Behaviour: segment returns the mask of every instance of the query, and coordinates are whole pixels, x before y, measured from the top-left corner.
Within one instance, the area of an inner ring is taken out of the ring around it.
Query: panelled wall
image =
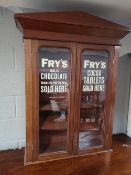
[[[25,86],[24,81],[25,83],[24,70],[24,54],[22,34],[18,30],[16,27],[14,18],[13,13],[6,9],[0,8],[0,150],[9,149],[21,148],[21,147],[25,146]],[[127,56],[125,58],[121,58],[120,61],[118,79],[117,92],[116,106],[114,123],[114,127],[113,129],[114,133],[126,132],[127,113],[128,95],[127,91],[125,96],[122,92],[127,89],[124,87],[123,81],[125,81],[125,76],[128,76],[129,72],[129,64]],[[122,103],[122,99],[124,99],[124,104]],[[122,107],[123,105],[126,106],[124,109]],[[129,80],[129,76],[126,80],[127,81]],[[123,74],[124,71],[126,71],[124,75]],[[127,65],[128,69],[125,68]],[[126,85],[130,84],[128,82]]]

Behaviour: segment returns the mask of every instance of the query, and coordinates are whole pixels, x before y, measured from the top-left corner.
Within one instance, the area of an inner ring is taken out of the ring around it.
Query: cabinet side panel
[[[109,73],[110,71],[110,85],[109,90],[110,88],[109,101],[109,111],[108,109],[109,113],[108,126],[108,146],[107,144],[108,149],[110,149],[112,144],[112,132],[113,120],[114,112],[115,102],[116,90],[117,74],[118,69],[119,53],[119,48],[121,47],[117,46],[114,46],[112,55],[113,59],[111,59],[111,63]]]
[[[31,41],[30,39],[26,39],[24,40],[25,54],[25,77],[26,93],[26,149],[25,156],[26,162],[31,162],[32,160],[32,146],[33,148],[32,143],[32,68],[31,51]]]
[[[74,135],[73,124],[74,106],[75,84],[75,67],[76,61],[75,63],[76,53],[76,44],[70,42],[50,41],[42,40],[38,40],[38,44],[39,76],[39,116],[39,142],[38,146],[39,150],[38,161],[44,161],[69,157],[72,156],[73,137]],[[56,66],[54,61],[58,61],[62,60],[67,62],[67,67],[63,67],[61,63]],[[67,78],[60,78],[58,77],[53,79],[49,77],[52,73],[53,76],[59,74],[63,75],[67,75]],[[60,87],[66,87],[68,91],[62,90],[57,89]],[[52,65],[48,64],[48,60],[54,63]],[[54,88],[51,91],[51,85]],[[31,51],[34,52],[35,48]],[[66,81],[66,84],[62,83]],[[33,54],[32,57],[33,59]]]
[[[32,160],[35,161],[38,159],[38,143],[39,127],[39,79],[38,62],[38,40],[32,40],[31,45],[31,54],[32,70],[32,124],[33,122],[32,129],[32,135],[33,133],[32,137],[33,151]]]

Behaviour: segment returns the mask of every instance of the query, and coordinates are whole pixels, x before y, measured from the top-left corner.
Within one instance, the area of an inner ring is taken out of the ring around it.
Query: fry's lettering
[[[106,63],[102,61],[99,62],[87,60],[84,60],[84,68],[88,68],[97,69],[102,68],[100,69],[105,69],[106,67]]]
[[[42,58],[41,66],[43,67],[47,67],[46,66],[50,68],[55,68],[56,67],[57,68],[62,67],[63,68],[67,68],[68,64],[68,62],[67,61],[62,59],[56,60],[50,60],[47,58]]]

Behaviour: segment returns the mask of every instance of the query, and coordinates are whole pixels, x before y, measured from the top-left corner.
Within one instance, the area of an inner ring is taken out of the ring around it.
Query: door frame
[[[55,41],[39,40],[25,39],[25,44],[26,72],[26,76],[25,74],[26,80],[26,153],[25,160],[26,164],[29,162],[53,160],[72,156],[73,148],[73,141],[74,133],[73,129],[74,121],[73,122],[74,116],[74,112],[73,114],[74,107],[75,85],[75,81],[74,76],[75,78],[76,57],[76,43],[71,42]],[[43,154],[39,154],[39,101],[39,56],[38,51],[40,47],[61,48],[65,48],[71,50],[70,80],[69,111],[69,117],[67,137],[67,152],[61,151],[57,153]]]
[[[70,157],[75,156],[86,155],[84,154],[94,153],[111,149],[112,131],[112,126],[113,114],[115,99],[115,89],[117,73],[118,58],[118,54],[119,46],[98,45],[90,44],[83,44],[74,42],[56,41],[39,40],[25,39],[25,63],[26,93],[26,145],[25,160],[25,164],[42,161],[61,159]],[[38,140],[39,132],[39,118],[38,120],[39,112],[39,75],[38,50],[40,46],[47,47],[66,48],[71,50],[72,53],[70,75],[70,86],[71,84],[70,92],[69,113],[71,114],[69,123],[68,142],[68,152],[59,152],[56,154],[47,154],[39,155],[39,144]],[[81,51],[85,47],[89,49],[100,50],[107,50],[110,54],[108,66],[108,77],[106,105],[106,111],[105,134],[105,138],[104,147],[95,148],[82,151],[78,152],[78,137],[79,125],[78,125],[80,117],[80,99],[79,101],[80,93],[80,89],[81,67],[80,61],[81,59],[80,55]],[[76,113],[78,117],[76,118]],[[77,81],[77,86],[76,84]]]
[[[114,57],[115,53],[115,47],[104,45],[85,44],[77,43],[77,73],[79,76],[77,80],[76,91],[77,96],[75,96],[75,98],[76,114],[79,116],[74,118],[75,128],[75,141],[73,146],[74,154],[75,155],[80,155],[92,153],[99,152],[112,149],[111,148],[112,129],[113,113],[115,100],[114,97],[115,84],[114,81],[115,72],[114,68],[116,67],[115,62],[117,61],[117,56],[115,61]],[[81,54],[84,49],[88,49],[96,51],[98,50],[101,51],[105,51],[109,52],[108,65],[107,76],[107,80],[105,100],[105,107],[104,111],[105,115],[104,122],[104,145],[102,146],[98,146],[90,147],[87,149],[85,149],[78,151],[79,136],[80,120],[80,108],[81,86],[82,68],[82,63],[81,58],[82,60]]]

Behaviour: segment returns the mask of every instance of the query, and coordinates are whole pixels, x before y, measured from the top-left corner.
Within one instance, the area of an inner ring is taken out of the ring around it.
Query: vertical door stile
[[[110,58],[108,74],[109,74],[108,79],[108,86],[107,84],[108,89],[106,90],[108,90],[107,97],[107,104],[106,111],[108,118],[107,117],[106,128],[106,134],[105,145],[107,149],[111,149],[112,139],[112,133],[111,135],[112,131],[113,119],[114,111],[115,101],[116,85],[117,75],[118,67],[119,53],[118,55],[119,46],[115,46],[110,49]]]
[[[76,113],[75,110],[76,110],[75,107],[76,90],[76,43],[72,43],[72,52],[71,67],[70,71],[71,73],[71,77],[70,86],[71,84],[70,92],[71,90],[70,97],[70,103],[71,101],[70,106],[70,130],[69,128],[70,134],[69,132],[70,136],[70,152],[72,156],[73,154],[74,148],[75,132],[74,125],[75,127],[75,121],[74,121]]]
[[[32,70],[31,49],[31,40],[27,39],[24,41],[25,51],[25,79],[26,95],[26,158],[25,156],[26,160],[24,161],[29,162],[34,161],[32,160],[33,154],[32,146],[33,136],[32,132],[33,128],[32,130],[33,125],[32,120],[32,89],[31,91],[32,87]]]
[[[33,122],[32,120],[33,124],[33,131],[32,129],[33,135],[33,159],[35,162],[38,158],[38,147],[39,143],[38,143],[39,127],[39,98],[39,82],[38,65],[38,40],[32,40],[31,50],[32,58],[31,56],[32,62],[32,79],[33,77],[32,86],[33,86],[32,91],[33,96],[32,97],[32,108]]]
[[[75,109],[74,113],[75,111],[74,120],[74,135],[75,133],[74,138],[74,152],[73,150],[74,155],[77,155],[78,154],[78,150],[79,134],[79,128],[80,112],[80,96],[81,90],[80,92],[81,86],[80,80],[81,78],[81,63],[79,44],[76,44],[76,61],[75,76]]]
[[[74,135],[74,123],[75,107],[75,74],[76,58],[76,44],[74,43],[70,43],[71,45],[71,53],[70,68],[70,83],[69,88],[70,86],[69,90],[70,88],[69,97],[69,117],[70,115],[69,119],[69,123],[68,138],[69,138],[68,149],[69,154],[72,155],[73,150],[73,146],[74,142],[73,143]]]

